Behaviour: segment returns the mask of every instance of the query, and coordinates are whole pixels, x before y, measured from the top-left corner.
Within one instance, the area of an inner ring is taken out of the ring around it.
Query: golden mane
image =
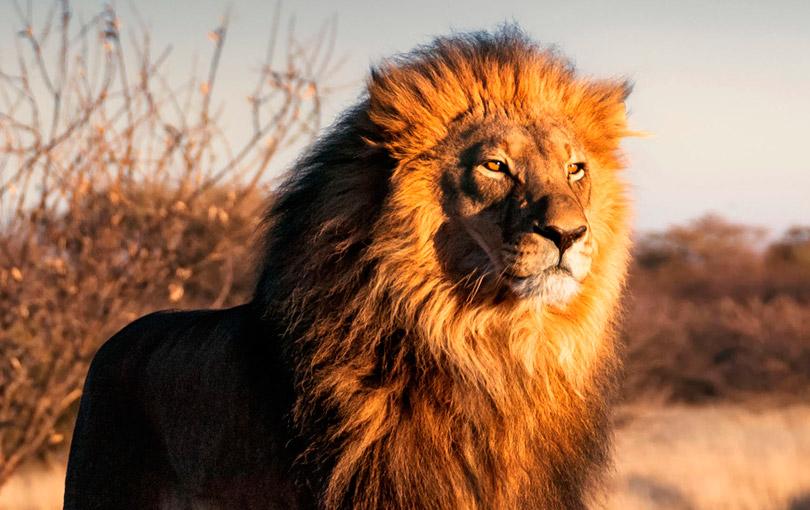
[[[582,508],[583,495],[606,460],[609,439],[607,405],[618,357],[612,337],[619,295],[624,281],[629,245],[629,214],[624,187],[615,174],[622,166],[618,143],[627,133],[623,102],[630,89],[624,80],[599,81],[578,75],[569,62],[551,50],[535,45],[514,27],[495,32],[450,36],[387,62],[372,72],[366,97],[348,113],[296,164],[269,211],[263,265],[255,296],[271,319],[288,326],[283,342],[299,390],[294,419],[306,449],[298,464],[315,489],[325,486],[325,508]],[[522,302],[506,302],[473,293],[443,274],[432,239],[444,218],[435,190],[419,177],[434,147],[460,119],[483,119],[500,115],[513,119],[553,118],[566,123],[602,171],[594,179],[590,223],[595,246],[591,272],[577,297],[564,308],[536,308]]]

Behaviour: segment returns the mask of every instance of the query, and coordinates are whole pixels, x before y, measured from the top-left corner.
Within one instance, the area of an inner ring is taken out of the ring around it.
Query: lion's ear
[[[370,119],[383,139],[389,139],[398,135],[407,130],[416,110],[422,110],[421,106],[411,100],[410,85],[406,82],[406,78],[394,66],[384,63],[378,67],[372,68],[367,85],[368,95],[368,114]]]
[[[592,117],[601,131],[600,136],[617,139],[624,137],[627,127],[627,109],[626,100],[632,90],[632,84],[627,80],[606,80],[594,83],[590,97],[594,100],[591,112]]]
[[[407,136],[414,122],[419,122],[419,117],[430,113],[419,103],[412,100],[411,86],[407,81],[407,77],[394,66],[388,63],[384,63],[378,67],[372,68],[367,84],[368,104],[367,113],[376,135],[394,156],[400,158],[405,155],[401,153],[397,140]]]
[[[617,85],[620,89],[621,101],[617,106],[614,114],[615,124],[623,127],[621,134],[622,137],[631,137],[652,138],[655,136],[646,131],[635,130],[627,129],[628,123],[627,99],[632,91],[634,85],[628,80],[626,80]]]
[[[372,70],[367,84],[368,102],[368,117],[380,138],[395,158],[405,158],[424,149],[425,141],[439,139],[445,135],[448,123],[466,108],[466,97],[457,78],[445,68],[432,65],[428,62],[419,62],[404,66],[389,62],[385,62]]]
[[[628,114],[626,101],[632,91],[633,85],[627,78],[613,83],[615,90],[614,94],[609,94],[606,99],[613,102],[612,121],[615,125],[626,127]]]
[[[629,129],[627,128],[628,124],[627,113],[627,107],[625,102],[621,102],[621,115],[623,119],[623,124],[624,128],[622,133],[622,137],[650,138],[655,138],[654,134],[648,131]]]
[[[603,96],[603,100],[607,105],[604,110],[605,114],[602,121],[605,126],[607,133],[612,133],[619,138],[628,137],[643,137],[648,138],[652,136],[649,133],[642,131],[628,129],[628,116],[627,99],[632,91],[633,85],[630,80],[626,79],[610,83],[612,90]]]
[[[618,106],[616,115],[623,120],[626,125],[627,119],[627,106],[625,101],[622,101],[619,106]]]

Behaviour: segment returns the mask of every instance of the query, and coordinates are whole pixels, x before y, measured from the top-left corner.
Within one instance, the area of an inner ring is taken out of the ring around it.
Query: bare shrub
[[[233,146],[218,125],[213,97],[219,63],[228,28],[226,22],[207,34],[213,47],[206,76],[174,87],[162,70],[168,61],[168,49],[153,57],[147,28],[133,15],[138,26],[130,46],[123,43],[122,21],[110,6],[87,22],[78,24],[67,0],[55,2],[41,30],[36,31],[30,13],[18,7],[20,25],[15,68],[0,67],[0,319],[0,485],[25,460],[62,441],[73,423],[63,417],[75,406],[90,359],[101,342],[126,323],[147,312],[170,307],[222,307],[244,301],[251,290],[250,248],[267,184],[263,178],[273,158],[283,148],[310,138],[317,131],[325,79],[329,75],[333,25],[326,25],[307,45],[298,42],[290,28],[286,44],[278,44],[278,11],[267,55],[250,95],[252,135],[239,146]],[[124,46],[134,53],[134,60],[126,59]],[[60,418],[69,422],[61,431]],[[55,39],[55,51],[46,49]]]

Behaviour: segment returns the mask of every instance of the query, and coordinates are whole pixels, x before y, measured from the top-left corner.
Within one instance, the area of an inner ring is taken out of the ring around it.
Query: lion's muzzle
[[[510,288],[521,298],[535,298],[549,304],[565,304],[579,291],[580,284],[590,270],[591,260],[591,242],[586,219],[579,205],[565,196],[547,196],[541,210],[529,224],[523,223],[527,228],[514,230],[504,240],[501,251],[504,266],[503,276]]]

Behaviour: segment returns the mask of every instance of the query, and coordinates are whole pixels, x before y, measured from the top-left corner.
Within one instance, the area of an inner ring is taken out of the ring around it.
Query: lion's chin
[[[580,282],[575,279],[571,273],[558,267],[554,267],[539,274],[521,278],[508,278],[509,289],[521,300],[530,300],[540,306],[547,305],[562,306],[570,302],[579,292],[581,288]]]

